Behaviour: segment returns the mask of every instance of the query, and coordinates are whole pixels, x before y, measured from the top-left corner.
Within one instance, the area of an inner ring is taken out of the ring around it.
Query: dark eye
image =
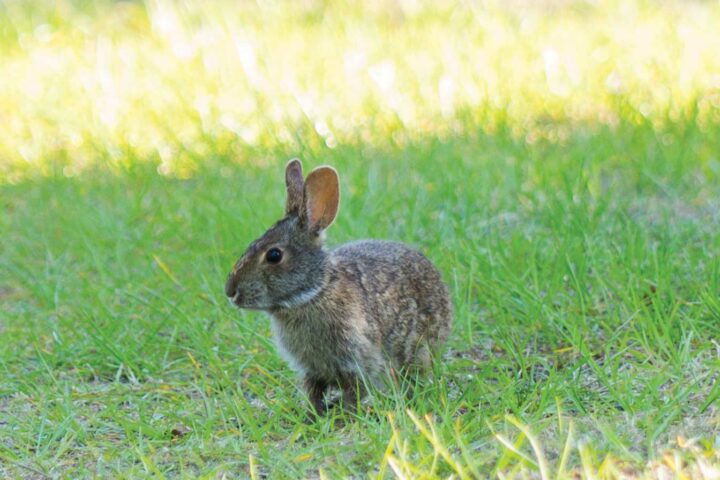
[[[280,262],[282,258],[282,252],[280,249],[276,248],[271,248],[271,249],[267,251],[265,257],[267,262],[272,264],[276,264]]]

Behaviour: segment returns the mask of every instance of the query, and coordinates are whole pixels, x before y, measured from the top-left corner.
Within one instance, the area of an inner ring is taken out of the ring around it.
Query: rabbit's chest
[[[301,374],[310,373],[328,378],[334,378],[341,373],[358,369],[355,360],[354,345],[338,330],[334,329],[313,320],[299,321],[289,323],[273,318],[272,323],[274,339],[280,353],[295,371]]]

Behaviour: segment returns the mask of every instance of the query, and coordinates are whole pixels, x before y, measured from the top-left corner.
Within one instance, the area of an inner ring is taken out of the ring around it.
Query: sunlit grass
[[[0,477],[366,478],[578,478],[720,478],[720,448],[720,60],[720,3],[619,1],[397,2],[29,2],[13,0],[0,5]],[[373,396],[355,418],[336,412],[312,425],[305,422],[304,400],[289,369],[273,350],[267,318],[228,307],[222,283],[237,254],[283,211],[282,167],[290,156],[302,157],[308,168],[327,162],[339,168],[343,198],[339,217],[328,233],[331,245],[362,237],[390,238],[417,245],[439,266],[453,293],[456,326],[433,379],[416,386],[412,399],[395,390]]]
[[[245,161],[256,149],[332,148],[345,144],[395,144],[426,135],[443,136],[481,129],[491,133],[505,127],[529,142],[544,138],[561,143],[577,125],[603,125],[616,128],[625,121],[646,122],[658,128],[674,121],[695,120],[703,132],[718,122],[720,99],[720,37],[717,33],[720,9],[717,3],[598,2],[487,3],[459,2],[377,2],[361,8],[353,2],[102,2],[92,3],[8,1],[0,6],[3,24],[0,93],[3,128],[0,132],[0,167],[4,178],[16,179],[31,170],[63,168],[69,176],[98,163],[124,164],[130,152],[133,158],[158,162],[161,173],[189,176],[208,155],[234,155]]]

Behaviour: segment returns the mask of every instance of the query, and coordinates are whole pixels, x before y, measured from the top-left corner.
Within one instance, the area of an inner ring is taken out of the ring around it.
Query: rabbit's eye
[[[267,262],[272,264],[276,264],[280,262],[282,258],[282,252],[280,249],[276,248],[271,248],[271,249],[267,251],[265,257]]]

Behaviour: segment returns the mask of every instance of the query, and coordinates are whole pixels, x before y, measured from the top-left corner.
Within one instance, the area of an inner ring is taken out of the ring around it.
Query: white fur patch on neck
[[[321,285],[309,290],[305,291],[298,294],[294,296],[280,302],[278,303],[284,308],[291,308],[300,306],[309,302],[315,298],[321,291],[323,287]]]
[[[278,319],[271,315],[271,326],[275,343],[279,353],[283,359],[287,362],[294,371],[301,375],[305,374],[306,370],[299,360],[294,356],[286,346],[287,341],[284,334],[284,330],[282,324]]]

